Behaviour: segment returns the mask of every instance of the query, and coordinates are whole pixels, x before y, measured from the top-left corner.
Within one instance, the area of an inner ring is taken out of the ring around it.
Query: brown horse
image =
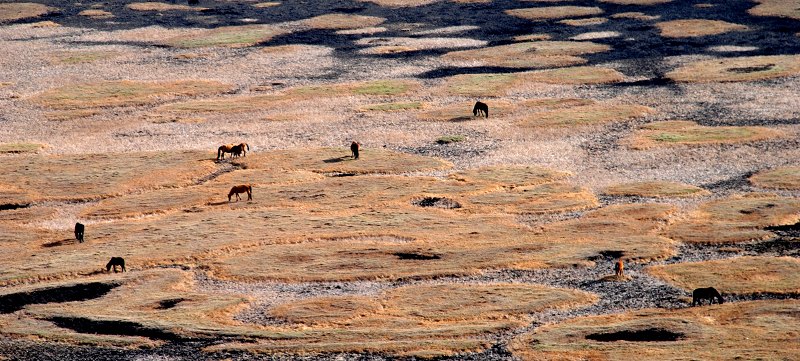
[[[106,272],[109,272],[113,266],[113,269],[116,274],[117,272],[117,266],[121,267],[122,272],[126,272],[125,263],[124,259],[121,257],[111,257],[110,261],[107,263],[106,268]]]
[[[235,195],[237,199],[237,203],[241,198],[239,195],[240,193],[244,193],[246,192],[248,196],[248,201],[252,200],[252,187],[249,185],[240,185],[232,187],[228,195],[229,202],[230,202],[233,195]]]
[[[247,143],[241,143],[237,145],[231,144],[222,145],[218,148],[218,152],[217,159],[224,159],[224,153],[231,153],[233,157],[233,155],[238,155],[237,152],[245,155],[247,150],[251,150]]]
[[[621,258],[616,263],[614,267],[615,274],[617,277],[621,277],[624,276],[624,264]]]
[[[716,298],[719,304],[723,304],[724,300],[721,295],[716,289],[712,287],[707,288],[698,288],[694,290],[692,295],[693,299],[692,302],[692,306],[698,304],[702,306],[702,300],[709,299],[709,305],[713,304]]]
[[[353,141],[350,147],[353,159],[358,159],[359,157],[359,155],[360,143]]]

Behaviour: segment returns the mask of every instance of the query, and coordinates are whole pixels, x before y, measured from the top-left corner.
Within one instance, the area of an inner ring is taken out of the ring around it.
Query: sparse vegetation
[[[37,152],[45,146],[37,143],[0,143],[0,153],[33,153]]]
[[[800,167],[782,167],[770,170],[760,171],[749,178],[750,182],[756,186],[764,188],[785,189],[800,189]]]
[[[304,20],[303,23],[307,26],[314,29],[330,29],[334,30],[353,29],[376,26],[383,23],[386,19],[379,17],[368,16],[348,14],[326,14]]]
[[[793,294],[800,293],[800,260],[790,257],[740,257],[731,259],[666,265],[649,267],[646,271],[660,278],[689,292],[697,288],[713,285],[717,289],[724,294],[743,294],[758,293]]]
[[[700,359],[773,358],[794,358],[800,353],[796,347],[786,347],[799,341],[798,336],[791,331],[800,320],[795,311],[800,304],[797,300],[779,301],[757,301],[669,310],[649,309],[619,314],[575,318],[559,324],[542,326],[514,340],[510,346],[514,355],[524,360],[554,360],[591,358],[628,359],[640,357],[644,354],[655,359],[673,360],[687,354]],[[628,331],[632,337],[626,342],[608,342],[592,340],[590,335],[609,334]],[[674,341],[650,339],[671,333],[679,335]],[[650,333],[641,333],[642,337],[637,337],[637,331],[654,330]]]
[[[531,114],[520,121],[520,125],[526,127],[571,126],[579,126],[600,124],[613,121],[623,121],[643,117],[654,112],[653,108],[637,105],[621,105],[595,104],[593,105],[577,106],[564,109],[548,110]]]
[[[285,31],[268,25],[246,25],[244,26],[234,26],[220,27],[212,29],[198,30],[191,34],[187,35],[182,35],[170,38],[163,41],[164,45],[181,48],[222,47],[247,47],[271,40],[274,37],[284,34]]]
[[[699,187],[678,183],[662,181],[645,181],[643,182],[637,182],[621,184],[609,187],[604,190],[604,193],[608,195],[623,196],[660,197],[693,197],[709,195],[711,193]]]
[[[750,30],[747,26],[727,22],[718,20],[694,19],[683,19],[656,23],[655,26],[659,28],[662,36],[675,38],[678,37],[693,37],[715,35],[721,34],[733,31],[739,31]]]
[[[770,226],[790,225],[800,221],[800,201],[793,198],[787,198],[761,194],[741,195],[704,203],[694,212],[690,213],[686,219],[677,222],[669,227],[665,233],[668,237],[685,242],[717,244],[723,244],[767,239],[774,235],[762,228]]]
[[[449,144],[461,142],[466,140],[466,137],[461,135],[446,135],[448,136],[444,136],[437,138],[436,143],[439,144]]]
[[[530,20],[537,20],[558,19],[562,18],[595,15],[602,14],[603,10],[598,7],[570,6],[552,6],[548,7],[544,7],[520,9],[506,10],[506,14]]]
[[[142,11],[159,11],[157,12],[166,11],[200,11],[205,10],[208,8],[198,7],[194,7],[186,5],[179,4],[175,4],[156,2],[134,2],[125,6],[131,10]]]
[[[646,149],[659,146],[684,145],[697,145],[750,142],[780,137],[781,133],[775,130],[764,127],[751,127],[721,126],[711,127],[698,125],[694,122],[682,121],[666,121],[662,122],[655,122],[644,126],[628,141],[634,149]]]
[[[727,82],[750,81],[790,76],[800,74],[800,55],[776,55],[770,56],[737,57],[697,61],[680,67],[666,74],[667,77],[680,82]]]
[[[21,19],[32,18],[41,16],[56,10],[56,9],[41,4],[20,2],[21,3],[8,3],[0,4],[0,22],[20,20]]]
[[[393,103],[388,103],[372,104],[359,108],[364,111],[379,111],[383,112],[390,111],[397,111],[414,110],[422,108],[422,102],[397,102]]]
[[[196,80],[188,80],[168,82],[145,82],[121,80],[92,83],[77,84],[48,90],[36,96],[33,101],[43,106],[63,110],[142,105],[155,103],[162,101],[166,98],[173,98],[185,96],[193,96],[220,93],[229,90],[231,86],[214,81]]]

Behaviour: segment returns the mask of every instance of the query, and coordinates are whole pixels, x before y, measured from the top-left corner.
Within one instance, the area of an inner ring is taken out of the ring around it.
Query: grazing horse
[[[244,193],[246,192],[248,196],[248,201],[252,200],[252,187],[249,185],[240,185],[232,187],[228,195],[229,202],[230,202],[233,195],[235,195],[237,199],[237,203],[241,198],[239,195],[240,193]]]
[[[237,150],[245,156],[247,150],[251,150],[247,143],[241,143],[237,145],[231,144],[222,145],[218,148],[218,152],[217,159],[224,159],[224,153],[230,153],[235,156]]]
[[[117,266],[121,267],[122,272],[126,272],[125,263],[124,259],[121,257],[111,257],[110,261],[107,263],[106,268],[106,272],[109,272],[113,266],[113,268],[115,273],[117,273]]]
[[[484,113],[483,114],[487,119],[488,117],[488,105],[482,102],[478,101],[474,104],[473,111],[473,115],[478,117],[480,113]]]
[[[615,274],[617,277],[621,277],[624,276],[624,264],[621,258],[616,263],[614,267]]]
[[[353,159],[358,159],[359,157],[359,152],[360,144],[357,142],[353,141],[350,146],[350,151],[351,149]]]
[[[698,304],[702,305],[702,300],[707,299],[709,300],[709,304],[713,304],[715,297],[719,304],[723,304],[724,300],[721,295],[716,289],[712,287],[707,288],[698,288],[694,290],[692,294],[693,298],[692,306]]]
[[[247,149],[249,149],[249,147],[246,143],[242,143],[234,146],[231,148],[231,152],[233,157],[246,156]]]
[[[74,230],[75,236],[79,243],[82,243],[84,240],[84,233],[85,227],[84,225],[80,223],[76,223],[75,225],[75,229]]]

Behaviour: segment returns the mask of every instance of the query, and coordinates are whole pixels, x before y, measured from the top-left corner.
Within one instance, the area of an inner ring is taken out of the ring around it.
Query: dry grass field
[[[800,260],[792,257],[743,257],[730,260],[721,260],[648,267],[648,272],[667,281],[689,292],[696,288],[713,286],[725,294],[774,293],[800,293],[800,281],[797,277],[800,269]]]
[[[417,359],[509,361],[513,360],[744,359],[788,360],[800,358],[797,337],[800,205],[800,41],[796,1],[686,2],[665,0],[527,1],[449,0],[261,1],[245,0],[63,2],[52,0],[0,1],[0,298],[0,360],[377,360]],[[725,304],[691,306],[691,290],[712,285],[723,293]],[[125,258],[125,273],[105,268],[112,256]],[[218,154],[218,147],[242,143],[246,152]],[[472,114],[477,100],[489,105],[488,117]],[[229,192],[240,184],[250,186],[252,199]],[[75,223],[86,225],[82,242],[75,238]],[[358,160],[351,154],[351,142],[360,143]],[[614,275],[617,260],[624,263],[624,275]]]

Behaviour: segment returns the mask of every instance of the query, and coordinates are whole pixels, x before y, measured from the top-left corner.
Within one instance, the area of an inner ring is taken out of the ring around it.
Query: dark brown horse
[[[249,185],[240,185],[232,187],[228,195],[229,202],[230,202],[233,195],[235,195],[237,199],[237,202],[242,198],[238,195],[241,193],[247,193],[248,197],[248,201],[252,200],[252,187]]]
[[[109,272],[113,266],[113,268],[115,273],[117,273],[117,266],[120,266],[122,272],[126,272],[125,263],[124,259],[121,257],[111,257],[110,261],[107,263],[106,268],[106,272]]]
[[[474,104],[473,111],[473,115],[478,117],[480,113],[484,113],[483,114],[487,119],[488,117],[488,105],[482,102],[478,101]]]
[[[353,159],[358,159],[359,157],[359,152],[360,144],[357,142],[353,141],[350,146],[350,148],[352,155]]]
[[[82,243],[84,240],[84,233],[85,227],[84,225],[80,223],[76,223],[75,225],[75,229],[74,230],[75,236],[79,243]]]
[[[242,155],[246,155],[246,151],[250,150],[249,144],[245,143],[241,143],[237,145],[231,144],[222,145],[218,148],[218,152],[217,159],[224,159],[225,153],[231,153],[232,156],[241,154]]]
[[[693,298],[692,306],[698,304],[702,305],[702,300],[709,299],[709,304],[713,304],[715,297],[719,304],[723,304],[724,300],[721,295],[716,289],[712,287],[706,288],[698,288],[694,290],[692,294]]]

